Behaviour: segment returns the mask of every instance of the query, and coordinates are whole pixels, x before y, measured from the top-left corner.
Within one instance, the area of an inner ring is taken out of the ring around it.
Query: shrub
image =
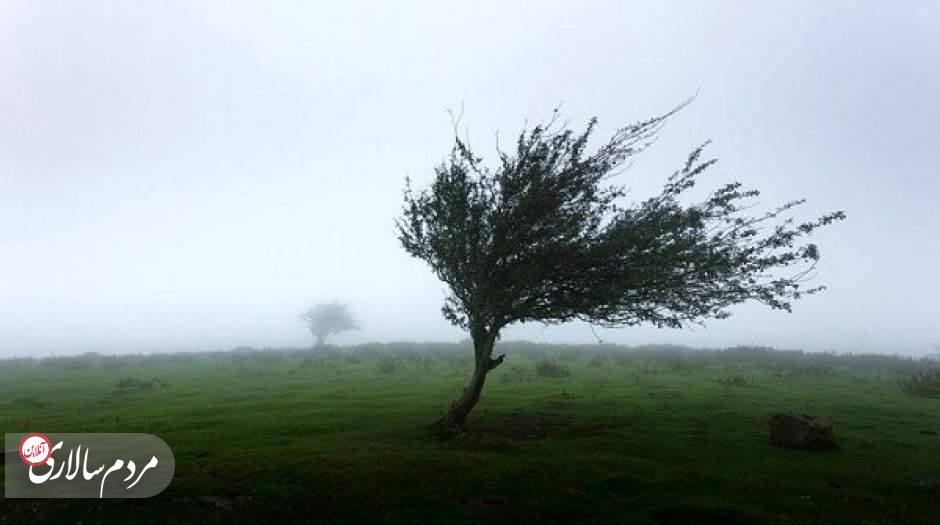
[[[936,398],[940,398],[940,369],[934,369],[914,374],[908,378],[900,380],[901,385],[904,390],[910,394],[922,397]]]
[[[535,369],[537,376],[542,377],[555,378],[570,377],[570,371],[568,367],[564,365],[546,359],[542,359],[536,364]]]

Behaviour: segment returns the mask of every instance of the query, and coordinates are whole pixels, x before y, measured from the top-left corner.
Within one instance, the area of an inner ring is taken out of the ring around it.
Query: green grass
[[[482,401],[471,417],[475,431],[454,441],[437,441],[426,430],[469,379],[471,351],[458,345],[372,345],[315,353],[268,351],[112,357],[87,355],[75,358],[0,361],[0,427],[6,432],[147,432],[168,442],[177,460],[176,478],[161,495],[147,500],[3,500],[1,522],[95,523],[336,522],[401,523],[654,523],[696,518],[755,523],[934,523],[940,510],[940,400],[907,394],[901,381],[930,368],[931,363],[894,357],[818,355],[744,348],[718,352],[694,352],[671,347],[540,346],[517,343],[503,345],[507,362],[490,375]],[[834,421],[839,450],[823,452],[778,449],[769,443],[768,420],[778,410],[824,415]],[[535,368],[544,358],[570,370],[569,377],[541,377]],[[232,505],[232,510],[199,499],[209,495]]]

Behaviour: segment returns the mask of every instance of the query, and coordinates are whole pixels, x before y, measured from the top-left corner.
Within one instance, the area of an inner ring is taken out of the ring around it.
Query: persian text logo
[[[171,450],[163,440],[150,434],[126,433],[5,433],[5,498],[144,498],[156,495],[169,485],[175,469],[175,461]],[[12,446],[22,461],[15,461]]]

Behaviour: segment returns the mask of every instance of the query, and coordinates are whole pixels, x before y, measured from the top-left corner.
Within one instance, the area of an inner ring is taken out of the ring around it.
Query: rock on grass
[[[773,443],[782,447],[815,450],[833,449],[837,447],[831,422],[823,418],[811,415],[790,413],[777,413],[772,416],[770,422],[770,436]]]

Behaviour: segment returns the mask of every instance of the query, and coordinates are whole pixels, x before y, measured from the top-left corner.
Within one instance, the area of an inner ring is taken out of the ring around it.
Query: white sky
[[[315,301],[338,299],[351,303],[364,329],[335,339],[343,343],[373,340],[456,340],[464,335],[441,319],[442,286],[422,262],[411,259],[399,248],[394,228],[405,175],[425,183],[452,143],[448,108],[466,108],[461,126],[482,154],[492,153],[496,129],[509,141],[526,121],[544,119],[559,102],[575,126],[599,116],[599,137],[625,123],[655,115],[699,91],[697,101],[677,116],[624,179],[638,200],[653,193],[692,148],[708,138],[721,161],[702,182],[712,187],[735,179],[762,190],[763,207],[806,196],[805,216],[844,208],[849,218],[818,237],[823,256],[816,281],[831,288],[797,304],[792,315],[743,304],[732,317],[689,332],[639,327],[600,332],[605,340],[628,343],[673,342],[703,347],[750,343],[815,350],[921,353],[939,344],[940,180],[935,157],[940,148],[940,3],[923,1],[888,8],[873,2],[478,2],[42,2],[33,0],[0,6],[0,355],[223,349],[242,344],[261,346],[300,345],[312,342],[296,314]],[[584,324],[557,327],[529,326],[508,329],[503,339],[586,342],[594,340]]]

